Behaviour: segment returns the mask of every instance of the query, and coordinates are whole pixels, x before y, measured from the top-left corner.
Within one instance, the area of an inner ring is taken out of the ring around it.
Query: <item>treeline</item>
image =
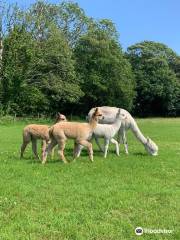
[[[124,108],[140,116],[175,116],[180,115],[180,57],[168,47],[163,44],[149,41],[142,42],[129,47],[126,52],[122,51],[117,30],[111,20],[105,19],[97,20],[87,16],[84,11],[75,3],[65,1],[58,4],[52,4],[42,1],[37,1],[36,3],[25,10],[20,9],[17,5],[12,6],[1,5],[0,22],[0,115],[13,114],[17,114],[18,116],[43,114],[44,115],[54,115],[57,111],[61,111],[67,114],[86,114],[91,107],[102,105],[117,106]]]

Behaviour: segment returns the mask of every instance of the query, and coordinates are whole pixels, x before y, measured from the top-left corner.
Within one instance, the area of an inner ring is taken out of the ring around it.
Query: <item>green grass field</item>
[[[103,159],[103,155],[98,150],[94,142],[94,164],[89,161],[86,150],[83,150],[82,155],[76,162],[65,165],[59,159],[56,152],[54,160],[48,160],[47,164],[43,166],[33,158],[30,145],[26,151],[24,159],[19,159],[19,151],[22,139],[21,133],[26,122],[17,122],[0,125],[0,240],[23,240],[27,239],[34,240],[66,240],[96,240],[153,239],[180,239],[179,215],[180,211],[179,177],[180,143],[180,119],[147,119],[138,121],[139,126],[144,134],[152,138],[159,145],[159,156],[155,157],[148,156],[143,147],[129,131],[128,136],[129,156],[125,155],[123,147],[121,147],[121,154],[119,158],[114,154],[115,147],[111,145],[107,159]],[[134,231],[137,226],[153,229],[168,229],[173,230],[173,234],[145,234],[136,237]],[[65,154],[68,160],[72,161],[72,152],[73,142],[69,141],[66,147]]]

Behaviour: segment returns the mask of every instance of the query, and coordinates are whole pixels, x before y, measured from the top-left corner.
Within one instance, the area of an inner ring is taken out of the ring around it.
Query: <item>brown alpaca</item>
[[[89,123],[69,122],[61,122],[56,124],[50,128],[49,133],[51,140],[51,141],[47,148],[43,157],[43,159],[42,163],[44,164],[46,161],[48,153],[58,144],[59,148],[59,154],[64,163],[67,163],[66,159],[64,155],[65,144],[67,139],[74,139],[75,141],[75,145],[74,149],[77,149],[77,145],[79,144],[84,146],[88,149],[89,155],[90,160],[93,161],[93,153],[92,144],[88,141],[91,139],[93,131],[97,125],[98,120],[102,115],[98,110],[98,108],[96,108]],[[74,158],[76,158],[77,154],[76,150],[74,153]]]
[[[28,125],[23,129],[23,142],[21,146],[21,159],[27,146],[31,141],[32,143],[32,150],[36,158],[39,159],[39,157],[37,151],[37,140],[40,139],[42,140],[42,156],[50,139],[49,134],[49,128],[51,128],[47,125],[32,124]],[[58,113],[55,123],[62,121],[67,121],[66,117],[62,114]],[[54,153],[54,152],[52,149],[52,157]]]

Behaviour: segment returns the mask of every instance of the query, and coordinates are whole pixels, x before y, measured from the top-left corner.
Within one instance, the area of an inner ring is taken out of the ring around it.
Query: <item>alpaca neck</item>
[[[113,122],[112,126],[116,132],[118,131],[121,125],[121,120],[118,118],[116,118],[114,124]]]
[[[90,120],[90,123],[89,123],[92,129],[95,129],[97,125],[98,120],[96,119],[98,118],[94,117]]]
[[[137,125],[137,124],[134,119],[132,119],[131,124],[131,129],[136,138],[144,145],[147,143],[147,140],[142,133]]]

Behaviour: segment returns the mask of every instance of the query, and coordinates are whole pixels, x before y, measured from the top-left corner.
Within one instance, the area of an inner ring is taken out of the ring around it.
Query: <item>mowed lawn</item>
[[[89,161],[86,150],[83,150],[82,155],[76,162],[65,165],[59,160],[57,152],[53,161],[49,159],[45,167],[33,158],[30,145],[26,150],[24,159],[19,159],[19,152],[22,139],[22,130],[26,122],[17,122],[5,124],[0,123],[0,239],[5,240],[47,240],[55,239],[72,240],[96,240],[153,239],[180,239],[180,217],[180,183],[179,179],[180,173],[180,119],[141,119],[137,121],[144,135],[152,138],[159,145],[159,153],[157,157],[148,156],[143,147],[130,132],[128,132],[129,156],[125,155],[123,145],[119,157],[115,156],[114,148],[112,144],[106,160],[94,144],[94,164]],[[173,234],[145,234],[141,236],[136,236],[134,231],[137,226],[144,228],[173,230]],[[68,141],[65,152],[67,159],[72,162],[73,141]]]

